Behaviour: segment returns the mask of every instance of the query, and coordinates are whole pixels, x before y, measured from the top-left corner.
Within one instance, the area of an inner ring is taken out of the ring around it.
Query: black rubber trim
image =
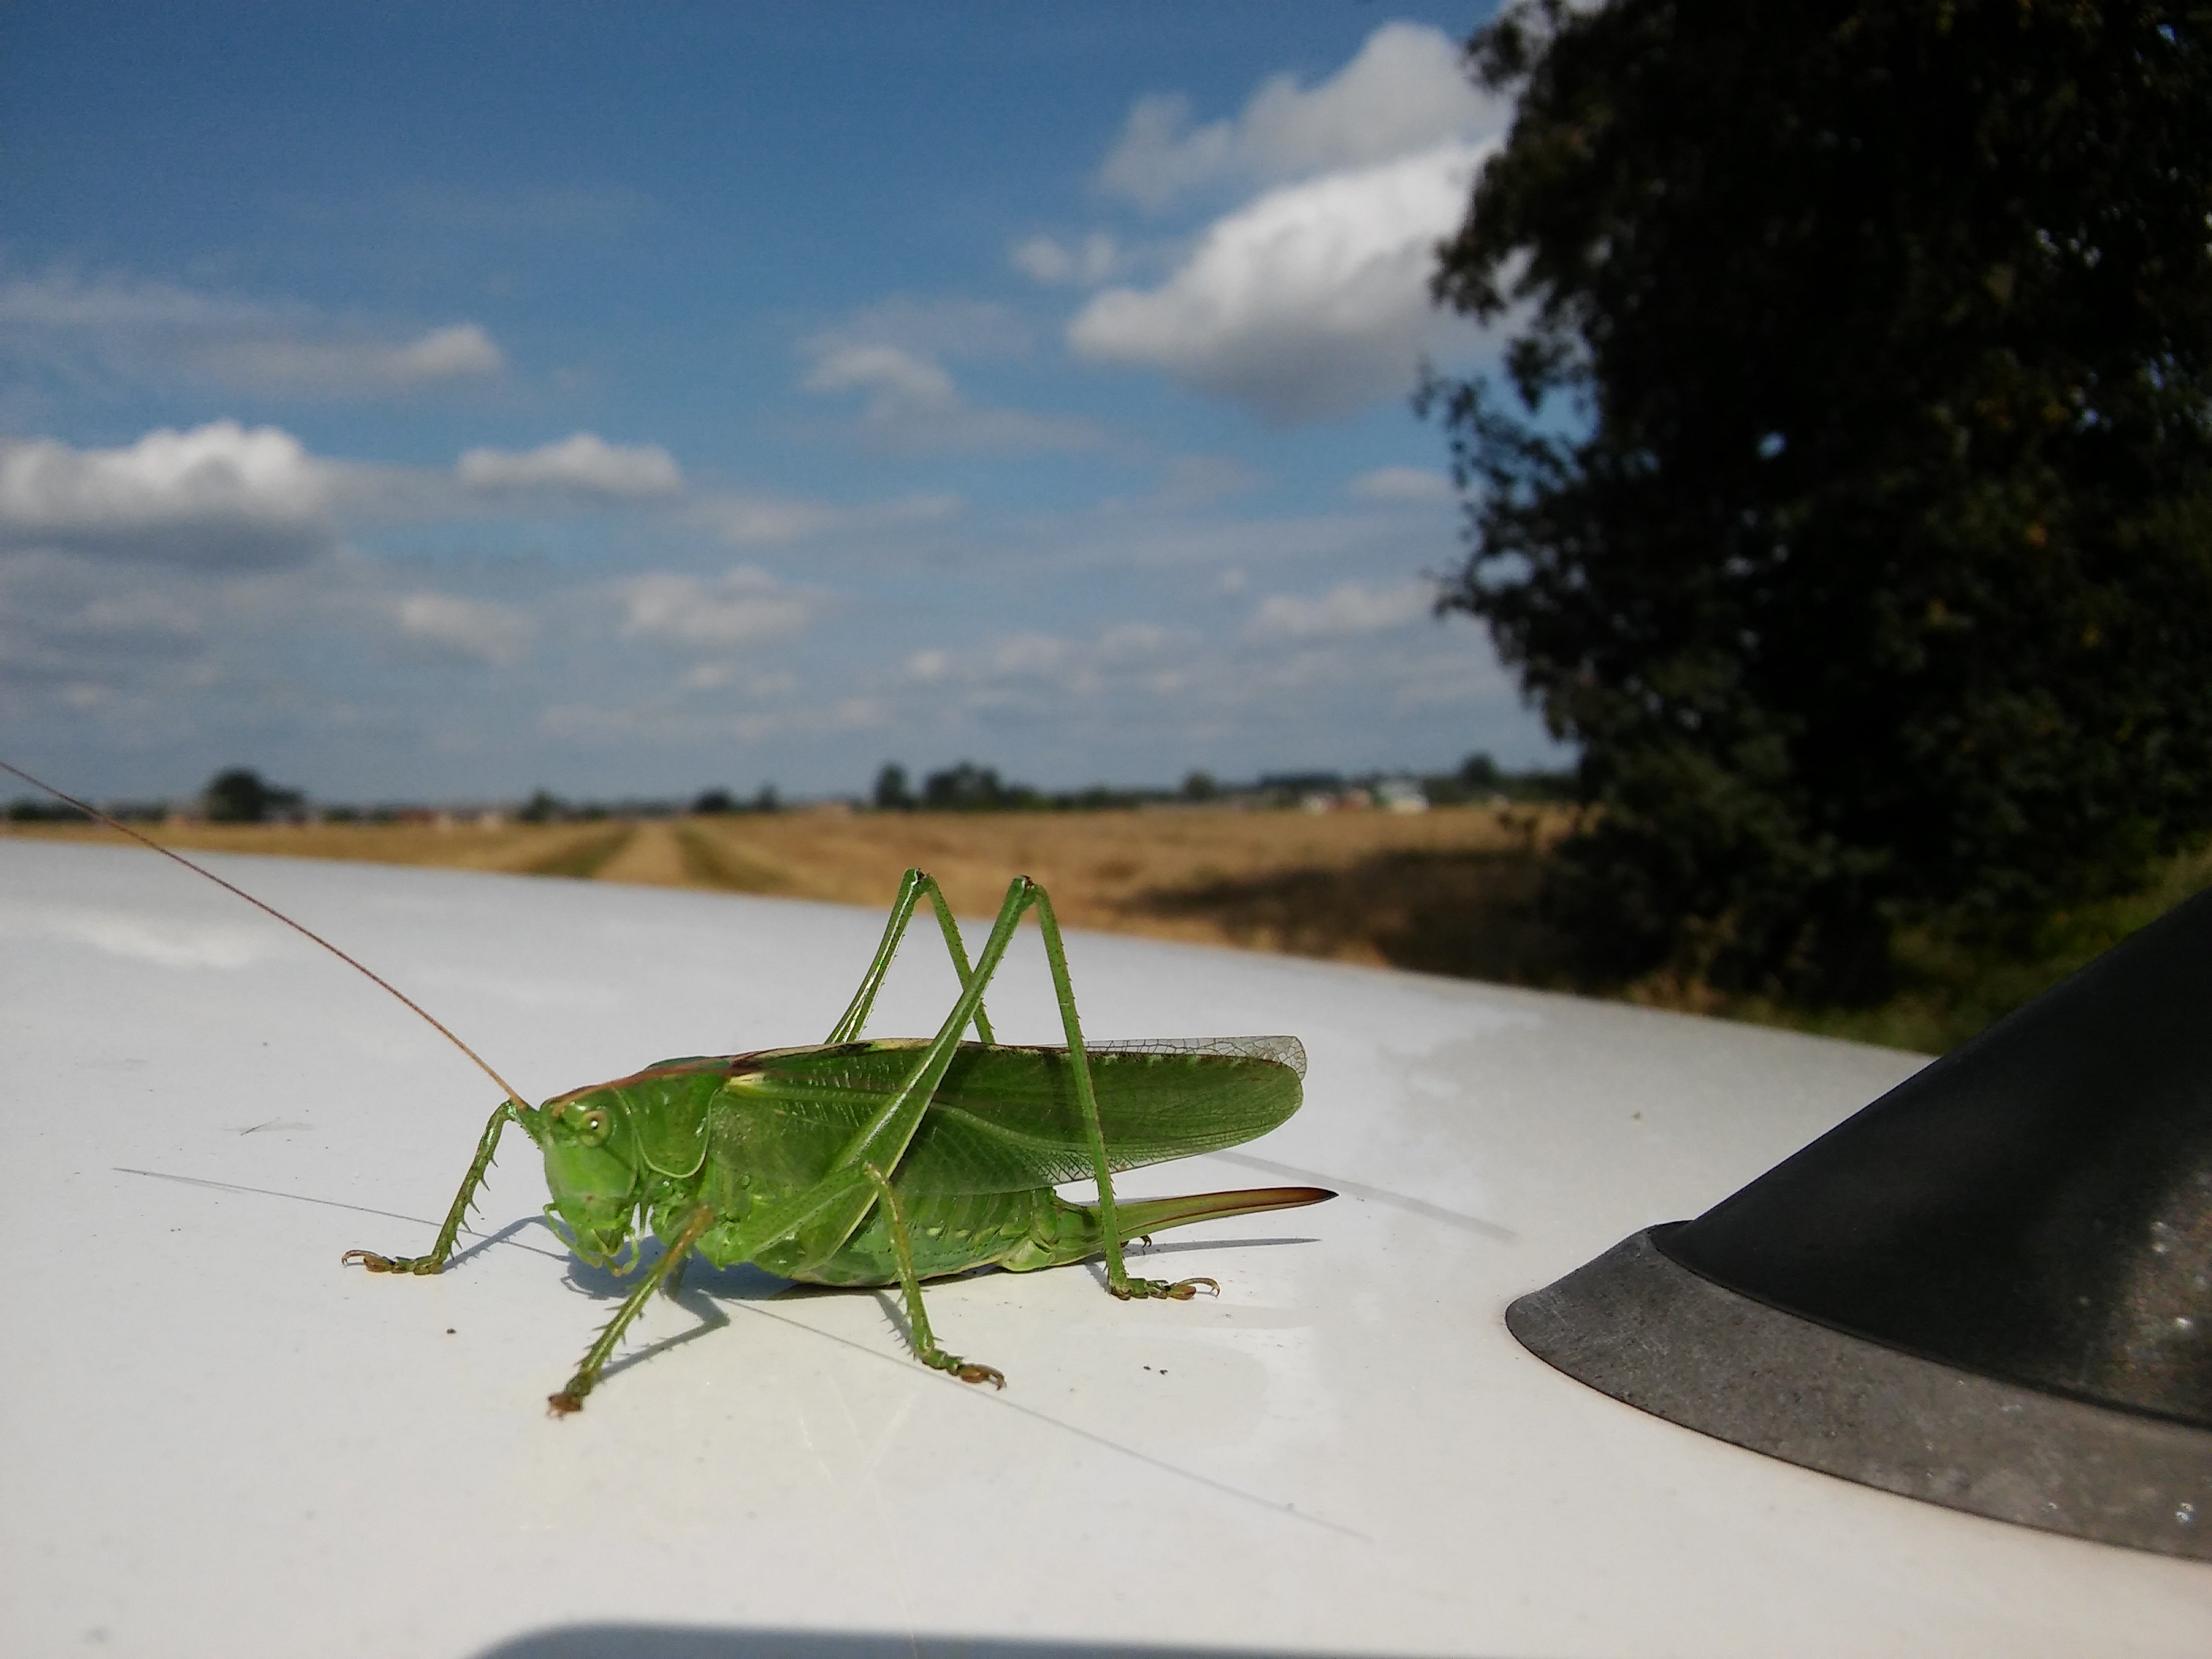
[[[1664,1249],[1677,1263],[1719,1284],[1851,1334],[1990,1376],[2212,1431],[2212,890],[2185,902],[1666,1237]]]
[[[1916,1356],[1800,1317],[1711,1282],[1673,1260],[1652,1241],[1656,1229],[1636,1234],[1588,1264],[1510,1305],[1505,1322],[1523,1346],[1567,1375],[1615,1399],[1686,1427],[1800,1466],[1966,1512],[2100,1542],[2212,1561],[2212,1431],[2051,1395]]]

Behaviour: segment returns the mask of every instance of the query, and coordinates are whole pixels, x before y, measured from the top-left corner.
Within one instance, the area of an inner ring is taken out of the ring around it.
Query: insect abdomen
[[[902,1203],[916,1273],[923,1279],[963,1273],[982,1266],[1003,1263],[1054,1227],[1056,1202],[1048,1188],[1024,1192],[904,1199]],[[897,1269],[887,1219],[879,1207],[835,1256],[796,1275],[807,1281],[836,1285],[873,1285],[896,1283]]]

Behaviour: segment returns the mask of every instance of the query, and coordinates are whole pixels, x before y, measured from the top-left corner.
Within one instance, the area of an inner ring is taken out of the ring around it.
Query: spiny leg
[[[924,1306],[919,1279],[914,1264],[910,1237],[896,1196],[887,1177],[872,1164],[864,1166],[866,1176],[878,1192],[887,1221],[908,1320],[910,1343],[918,1358],[927,1366],[951,1372],[963,1381],[972,1383],[989,1382],[1004,1389],[1005,1376],[994,1368],[968,1362],[939,1348],[935,1343]]]
[[[623,1303],[586,1353],[565,1389],[548,1397],[549,1413],[562,1417],[580,1410],[585,1397],[592,1390],[627,1326],[664,1280],[677,1271],[685,1255],[715,1218],[712,1208],[705,1206],[696,1210],[659,1260]]]
[[[1030,882],[1026,902],[1036,908],[1063,1024],[1079,1112],[1092,1158],[1099,1196],[1099,1216],[1103,1234],[1109,1291],[1119,1299],[1165,1298],[1188,1301],[1202,1285],[1218,1295],[1219,1285],[1211,1279],[1197,1278],[1172,1282],[1131,1277],[1127,1271],[1116,1215],[1111,1174],[1062,941],[1049,898],[1043,889]]]
[[[1012,881],[997,917],[956,1002],[903,1083],[855,1133],[822,1180],[786,1204],[751,1218],[728,1247],[749,1258],[771,1242],[788,1238],[798,1244],[805,1260],[825,1261],[856,1231],[878,1200],[865,1168],[896,1169],[903,1158],[957,1051],[961,1034],[977,1016],[986,988],[998,972],[1025,909],[1038,905],[1083,1114],[1101,1192],[1111,1289],[1118,1297],[1190,1297],[1200,1281],[1131,1280],[1121,1261],[1109,1171],[1060,934],[1042,889],[1024,876]],[[916,894],[927,878],[916,872],[910,886]],[[893,940],[900,919],[896,912],[886,940]]]
[[[924,896],[929,899],[963,991],[971,984],[974,976],[957,923],[937,881],[916,867],[907,871],[887,921],[883,939],[853,1000],[825,1041],[830,1045],[857,1040],[915,908]],[[988,1044],[994,1040],[989,1023],[979,1000],[972,1019],[979,1040]]]
[[[920,870],[910,867],[905,874],[887,920],[884,935],[852,1000],[825,1040],[825,1045],[834,1045],[854,1040],[862,1026],[910,920],[924,877]]]
[[[481,1137],[476,1156],[436,1237],[430,1254],[419,1257],[389,1257],[363,1249],[349,1250],[342,1258],[342,1264],[359,1261],[372,1273],[433,1274],[441,1272],[453,1253],[458,1236],[493,1159],[502,1128],[509,1120],[518,1121],[516,1104],[507,1100],[494,1111]]]
[[[1019,877],[1011,885],[991,931],[951,1011],[902,1084],[857,1130],[821,1182],[788,1207],[795,1219],[760,1224],[757,1244],[789,1237],[800,1244],[809,1260],[826,1260],[856,1231],[876,1200],[862,1168],[895,1169],[902,1158],[958,1048],[962,1032],[978,1018],[984,992],[994,978],[1018,927],[1033,884]],[[841,1184],[860,1200],[856,1207],[832,1193]],[[913,871],[911,885],[917,893],[929,878]],[[751,1222],[742,1236],[754,1237]],[[795,1218],[802,1209],[811,1219]]]
[[[948,902],[933,877],[922,877],[942,936],[963,990],[971,983],[973,976],[963,939]],[[982,1003],[979,996],[971,1023],[980,1042],[988,1045],[995,1041]]]
[[[854,1001],[831,1036],[830,1042],[857,1040],[912,915],[922,897],[927,897],[963,990],[972,983],[975,976],[956,920],[937,880],[917,868],[908,869],[886,927],[884,938]],[[979,999],[971,1021],[980,1041],[988,1044],[994,1041],[987,1014]]]
[[[860,1125],[821,1181],[788,1202],[750,1217],[728,1248],[749,1257],[772,1242],[788,1239],[798,1245],[805,1260],[826,1261],[857,1231],[878,1200],[863,1166],[895,1170],[903,1157],[958,1048],[962,1032],[978,1018],[985,990],[994,979],[1036,887],[1024,877],[1012,882],[1000,910],[951,1010],[902,1083],[872,1117]],[[912,884],[916,891],[928,878],[915,871]]]

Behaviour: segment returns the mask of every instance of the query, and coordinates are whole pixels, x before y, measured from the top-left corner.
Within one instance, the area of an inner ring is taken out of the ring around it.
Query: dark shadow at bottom
[[[480,1651],[476,1659],[1076,1659],[1081,1655],[1103,1659],[1175,1659],[1184,1655],[1209,1659],[1257,1659],[1261,1650],[1098,1643],[1012,1640],[938,1635],[705,1627],[607,1623],[562,1626],[525,1634]]]

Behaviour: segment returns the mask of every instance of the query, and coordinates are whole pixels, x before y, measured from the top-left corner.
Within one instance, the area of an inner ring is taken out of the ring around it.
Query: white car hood
[[[1706,1438],[1604,1398],[1535,1360],[1506,1333],[1504,1308],[1644,1226],[1696,1214],[1909,1074],[1916,1055],[1460,981],[1083,933],[1068,943],[1085,1030],[1097,1038],[1295,1033],[1311,1054],[1304,1109],[1264,1142],[1126,1177],[1137,1195],[1301,1180],[1338,1188],[1331,1204],[1164,1235],[1139,1271],[1219,1279],[1219,1300],[1120,1305],[1089,1267],[967,1278],[927,1291],[945,1346],[1006,1373],[1003,1395],[930,1373],[908,1357],[895,1297],[793,1291],[749,1270],[693,1273],[679,1300],[655,1302],[581,1415],[556,1422],[544,1408],[611,1309],[619,1282],[573,1263],[544,1225],[535,1151],[510,1134],[465,1255],[440,1278],[397,1281],[339,1267],[345,1249],[424,1250],[498,1094],[434,1033],[309,944],[149,853],[0,842],[0,1051],[11,1219],[0,1648],[22,1654],[555,1656],[1212,1650],[1448,1655],[2201,1654],[2212,1627],[2212,1568],[2041,1534],[1863,1488]],[[832,906],[437,872],[211,856],[209,864],[354,953],[428,1006],[535,1099],[674,1056],[818,1041],[842,1009],[881,930],[882,915]],[[895,970],[871,1030],[927,1034],[953,988],[941,951],[918,934]],[[989,1000],[1004,1040],[1059,1040],[1041,952],[1028,929]]]

